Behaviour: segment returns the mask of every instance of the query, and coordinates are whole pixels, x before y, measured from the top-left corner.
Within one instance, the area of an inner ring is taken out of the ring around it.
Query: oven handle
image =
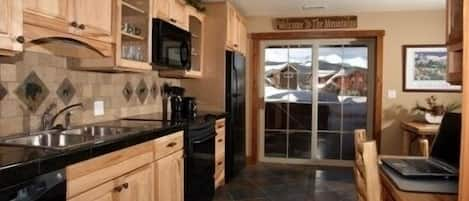
[[[213,138],[215,138],[216,134],[212,134],[210,135],[209,135],[201,139],[193,141],[192,143],[195,144],[200,144],[204,142]]]

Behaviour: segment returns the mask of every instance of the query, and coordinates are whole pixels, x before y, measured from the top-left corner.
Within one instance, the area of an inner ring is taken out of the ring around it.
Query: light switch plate
[[[388,90],[388,98],[391,99],[396,99],[397,98],[397,94],[396,90]]]
[[[94,104],[94,116],[103,116],[104,114],[104,101],[95,101]]]

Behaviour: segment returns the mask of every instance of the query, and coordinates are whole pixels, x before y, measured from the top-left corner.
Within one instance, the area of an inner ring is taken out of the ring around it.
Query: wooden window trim
[[[375,65],[376,67],[374,79],[375,84],[374,95],[373,118],[374,116],[373,129],[373,137],[377,142],[381,142],[382,107],[382,89],[383,85],[382,81],[383,63],[383,39],[385,34],[385,30],[352,30],[350,31],[321,31],[299,32],[280,32],[258,33],[250,34],[251,58],[250,65],[250,69],[252,76],[250,82],[252,94],[251,99],[252,106],[251,111],[252,122],[251,131],[251,156],[248,160],[252,163],[256,163],[258,160],[258,146],[259,114],[259,110],[263,105],[263,99],[259,97],[259,85],[258,87],[260,68],[259,63],[260,56],[259,54],[260,42],[266,40],[286,40],[309,39],[335,39],[348,38],[371,39],[376,39],[376,54]],[[380,143],[378,143],[378,152],[380,149]]]

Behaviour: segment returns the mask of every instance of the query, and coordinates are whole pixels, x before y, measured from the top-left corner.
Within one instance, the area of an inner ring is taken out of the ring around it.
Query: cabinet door
[[[22,47],[21,40],[17,40],[23,33],[23,22],[22,1],[14,0],[0,0],[0,55],[3,54],[8,55],[5,53],[12,51],[22,51]]]
[[[184,165],[183,152],[182,150],[169,156],[159,160],[155,162],[155,201],[184,201]]]
[[[170,0],[170,21],[180,27],[186,30],[188,30],[188,16],[186,10],[186,6],[184,2],[181,1],[183,0]]]
[[[236,11],[234,7],[229,3],[227,5],[227,39],[226,44],[228,48],[232,49],[234,46],[235,31],[237,25],[236,24]]]
[[[111,181],[109,182],[101,185],[70,199],[67,200],[70,201],[119,201],[119,197],[120,193],[116,188],[117,187],[114,182],[115,181]]]
[[[92,0],[72,0],[72,4],[73,9],[70,9],[71,14],[72,18],[72,22],[77,23],[77,30],[80,35],[93,36],[111,36],[112,32],[112,7],[113,5],[112,0],[98,0],[100,1]]]
[[[151,164],[138,169],[119,179],[118,180],[118,186],[122,187],[121,190],[122,190],[119,194],[119,201],[153,201],[154,195],[154,185],[153,164]]]
[[[239,51],[244,55],[248,54],[247,53],[248,45],[248,35],[246,26],[243,21],[240,20],[239,23]]]
[[[47,28],[52,28],[56,30],[65,31],[70,30],[69,22],[68,18],[69,18],[68,12],[69,6],[69,0],[24,0],[24,11],[28,14],[32,14],[34,16],[26,15],[25,19],[25,23],[29,23],[37,26],[41,26]],[[36,17],[42,17],[39,19]]]
[[[153,17],[155,18],[159,18],[165,20],[169,20],[170,16],[169,14],[170,10],[170,1],[173,1],[171,0],[154,0],[154,12]]]

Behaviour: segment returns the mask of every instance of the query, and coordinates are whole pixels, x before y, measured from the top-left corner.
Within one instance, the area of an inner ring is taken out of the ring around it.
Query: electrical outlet
[[[94,116],[103,116],[104,114],[104,101],[95,101],[94,104]]]
[[[390,91],[389,89],[387,94],[389,95],[387,95],[389,99],[396,99],[397,98],[397,94],[396,90],[391,89]]]

